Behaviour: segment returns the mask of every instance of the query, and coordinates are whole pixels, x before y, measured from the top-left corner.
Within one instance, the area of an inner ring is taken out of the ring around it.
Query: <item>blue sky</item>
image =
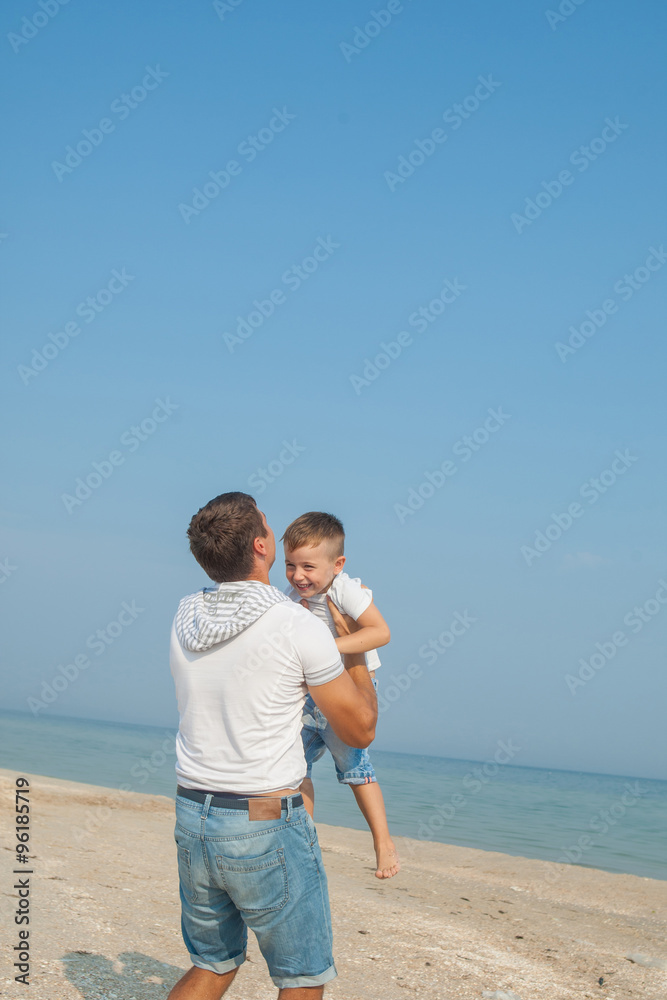
[[[277,532],[306,509],[333,510],[346,524],[348,568],[371,586],[394,635],[383,659],[378,748],[479,759],[493,756],[499,739],[521,746],[512,763],[664,777],[660,760],[667,605],[664,493],[664,338],[657,318],[667,276],[664,194],[664,62],[657,46],[666,14],[656,2],[634,9],[619,1],[553,5],[532,2],[443,5],[431,0],[387,4],[155,3],[35,3],[7,3],[1,14],[4,76],[15,97],[6,113],[2,182],[8,197],[2,219],[6,338],[0,375],[6,427],[0,539],[0,601],[5,617],[5,707],[24,710],[60,675],[59,692],[37,715],[58,714],[164,725],[177,721],[167,653],[169,627],[179,597],[207,582],[186,548],[189,517],[213,495],[236,488],[253,493]]]

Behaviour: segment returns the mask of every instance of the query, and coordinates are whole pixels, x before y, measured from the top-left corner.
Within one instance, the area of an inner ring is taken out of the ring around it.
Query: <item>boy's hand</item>
[[[356,621],[349,616],[342,614],[330,598],[326,599],[339,637],[349,635],[354,632],[358,631],[361,627]]]

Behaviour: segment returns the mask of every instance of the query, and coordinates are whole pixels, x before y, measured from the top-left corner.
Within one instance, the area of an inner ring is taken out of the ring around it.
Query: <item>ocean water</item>
[[[667,781],[501,765],[373,750],[373,759],[385,799],[393,835],[473,847],[544,860],[566,862],[617,872],[667,880]],[[175,793],[174,729],[85,720],[0,712],[0,767],[20,773],[25,772],[173,797]],[[337,784],[332,759],[327,755],[315,766],[316,820],[341,826],[367,829],[350,790]]]

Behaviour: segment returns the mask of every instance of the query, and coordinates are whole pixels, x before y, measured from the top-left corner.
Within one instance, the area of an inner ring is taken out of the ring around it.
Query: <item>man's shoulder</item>
[[[317,631],[321,626],[328,632],[327,627],[310,611],[297,602],[286,601],[275,605],[266,612],[265,618],[270,615],[273,620],[290,622],[295,629],[309,631],[314,627]]]
[[[289,650],[289,657],[294,663],[298,663],[308,683],[320,684],[332,679],[342,671],[343,667],[338,650],[330,630],[326,624],[314,614],[297,603],[285,602],[271,609],[265,616],[264,641],[277,642],[286,651],[284,643]]]

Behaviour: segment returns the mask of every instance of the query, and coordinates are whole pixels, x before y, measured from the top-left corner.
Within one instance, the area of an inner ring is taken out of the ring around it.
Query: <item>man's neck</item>
[[[270,584],[269,577],[269,572],[267,568],[263,566],[256,568],[249,576],[245,578],[248,581],[255,581],[268,585]]]

